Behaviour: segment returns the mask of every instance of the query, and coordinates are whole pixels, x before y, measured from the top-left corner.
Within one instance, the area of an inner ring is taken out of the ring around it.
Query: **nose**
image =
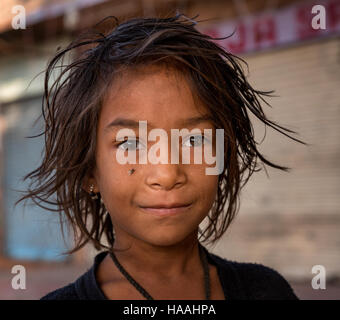
[[[168,191],[172,189],[179,188],[185,184],[187,180],[187,178],[180,165],[178,164],[151,164],[149,171],[146,177],[146,184],[151,188],[157,190],[164,190]]]

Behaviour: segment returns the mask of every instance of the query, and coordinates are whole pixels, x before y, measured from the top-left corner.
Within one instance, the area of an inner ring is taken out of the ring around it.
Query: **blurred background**
[[[24,137],[40,133],[43,127],[41,120],[34,122],[40,114],[43,83],[42,71],[59,46],[65,46],[75,35],[110,15],[123,19],[139,16],[165,16],[178,11],[192,17],[199,14],[197,19],[206,20],[198,24],[197,29],[214,36],[228,36],[234,31],[233,37],[217,42],[229,51],[245,59],[249,66],[249,81],[258,90],[275,90],[277,97],[269,99],[272,108],[264,106],[269,118],[299,133],[298,137],[310,145],[306,146],[294,142],[268,129],[260,150],[272,161],[292,168],[290,173],[269,169],[253,176],[241,195],[241,206],[238,215],[225,235],[214,247],[208,247],[212,252],[231,260],[261,263],[277,270],[288,280],[300,299],[340,299],[340,143],[340,69],[340,0],[310,1],[278,0],[94,0],[1,0],[0,5],[0,275],[0,299],[38,299],[47,293],[74,281],[91,266],[96,252],[89,246],[69,257],[59,254],[71,245],[71,237],[62,240],[57,216],[33,205],[13,207],[19,195],[17,189],[23,190],[27,185],[21,181],[23,176],[38,166],[44,141],[43,137],[28,139]],[[26,269],[26,290],[14,290],[10,283],[14,276],[11,272],[13,265],[23,265]],[[326,289],[313,289],[311,284],[313,276],[312,267],[320,264],[326,269]],[[325,10],[326,28],[316,29],[312,28],[312,19],[317,15],[311,11],[314,5],[321,5]],[[264,128],[254,121],[257,142],[265,135]],[[27,25],[25,29],[19,29],[23,22]]]

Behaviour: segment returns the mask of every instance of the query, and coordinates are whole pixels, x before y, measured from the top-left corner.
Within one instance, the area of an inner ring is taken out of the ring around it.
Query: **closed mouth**
[[[185,212],[187,209],[191,207],[192,203],[188,204],[173,204],[169,205],[165,204],[160,205],[144,206],[140,206],[141,209],[146,212],[157,215],[161,216],[172,215]]]

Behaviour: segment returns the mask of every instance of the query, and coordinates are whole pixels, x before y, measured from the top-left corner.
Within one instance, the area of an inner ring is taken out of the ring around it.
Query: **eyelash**
[[[128,142],[135,142],[135,147],[137,143],[140,144],[139,140],[137,139],[127,139],[123,141],[116,145],[118,146],[115,147],[119,148],[123,145]],[[125,148],[126,151],[128,148]],[[137,146],[136,149],[138,148]]]
[[[200,137],[202,140],[202,144],[208,143],[210,142],[208,138],[206,136],[202,135],[193,135],[189,136],[189,139],[183,139],[186,141],[181,144],[184,144],[187,140],[191,142],[191,138]],[[116,147],[119,148],[123,145],[128,142],[135,142],[135,146],[136,146],[137,142],[139,146],[141,144],[139,140],[137,139],[127,139],[119,143]],[[135,150],[139,149],[137,145]],[[193,147],[195,147],[195,145],[190,145]],[[125,148],[126,151],[129,148]]]
[[[206,136],[202,135],[191,135],[188,140],[191,142],[191,138],[200,137],[202,139],[202,143],[201,143],[202,145],[207,143],[210,142],[208,138]],[[193,145],[191,146],[195,147],[195,145]]]

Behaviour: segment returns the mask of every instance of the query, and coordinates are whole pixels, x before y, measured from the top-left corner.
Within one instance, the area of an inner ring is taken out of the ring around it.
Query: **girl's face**
[[[97,133],[96,165],[93,182],[95,186],[95,192],[100,192],[106,208],[110,214],[116,235],[116,241],[120,243],[130,243],[137,240],[158,246],[165,246],[178,243],[189,237],[197,237],[198,226],[207,215],[216,197],[218,181],[218,175],[206,175],[204,157],[202,164],[194,164],[192,159],[190,164],[171,164],[171,129],[188,129],[199,128],[203,134],[203,129],[214,129],[213,125],[207,120],[188,121],[208,114],[203,105],[194,98],[188,82],[178,71],[158,66],[153,66],[140,70],[127,72],[112,84],[109,92],[104,100],[99,118]],[[139,137],[138,121],[147,120],[148,133],[153,128],[163,128],[168,134],[168,164],[138,164],[139,149],[145,146],[149,149],[155,142],[142,141],[133,143],[134,136],[130,136],[131,142],[116,141],[116,135],[120,129],[127,128],[134,130],[137,142]],[[120,164],[116,157],[117,153],[124,154],[126,146],[135,147],[136,156],[137,164]],[[156,208],[181,205],[182,209],[172,210],[174,214],[160,215],[161,211]],[[185,148],[189,148],[193,160],[194,146],[189,137],[185,143]],[[129,176],[128,171],[133,168],[135,172]],[[180,139],[179,147],[185,142]]]

